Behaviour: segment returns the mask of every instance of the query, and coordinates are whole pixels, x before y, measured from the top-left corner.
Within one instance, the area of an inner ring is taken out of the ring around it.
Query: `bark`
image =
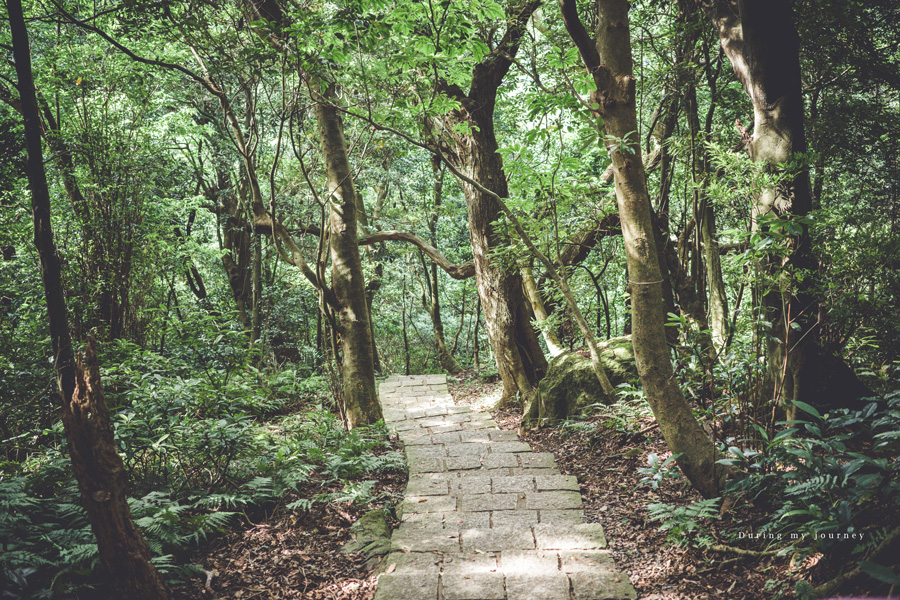
[[[477,286],[485,321],[485,325],[503,385],[501,405],[517,396],[530,397],[538,381],[545,375],[547,364],[526,311],[522,282],[519,273],[510,266],[499,264],[493,255],[497,248],[506,244],[503,236],[495,230],[494,223],[500,216],[501,210],[497,200],[464,180],[462,184],[468,206],[470,241],[473,249]],[[478,130],[457,142],[457,166],[473,179],[502,198],[508,197],[508,188],[496,140],[493,134],[493,122],[484,118],[487,108],[473,109],[468,114],[479,117]]]
[[[448,348],[445,339],[443,321],[441,313],[438,271],[437,266],[433,261],[430,266],[425,266],[426,276],[426,288],[427,294],[423,299],[423,305],[431,317],[434,333],[437,356],[442,368],[453,375],[463,370]],[[432,246],[437,244],[437,227],[438,215],[442,199],[444,171],[440,167],[440,161],[435,157],[432,162],[435,178],[433,208],[429,223],[429,228]]]
[[[68,314],[62,285],[60,264],[56,251],[50,219],[50,196],[43,164],[40,118],[34,88],[27,32],[20,0],[7,0],[8,13],[25,130],[27,157],[27,173],[32,194],[32,205],[36,245],[40,260],[54,356],[54,365],[61,397],[63,422],[75,476],[98,544],[99,554],[120,596],[142,600],[164,600],[168,595],[161,578],[150,562],[149,548],[131,518],[126,495],[126,477],[124,465],[116,450],[108,411],[102,391],[92,340],[88,344],[84,362],[75,362],[68,325]]]
[[[579,20],[574,0],[560,0],[564,22],[581,55],[587,69],[593,74],[596,88],[592,96],[598,116],[602,117],[615,176],[615,185],[630,281],[633,325],[632,334],[636,363],[645,393],[670,449],[679,456],[678,463],[690,481],[704,496],[711,497],[718,494],[720,479],[715,463],[715,448],[694,417],[683,396],[673,372],[665,333],[662,282],[649,196],[639,143],[634,137],[637,127],[635,91],[628,16],[629,0],[598,0],[598,22],[595,39],[590,38]]]
[[[375,297],[382,285],[383,265],[378,258],[378,251],[366,246],[366,257],[374,265],[372,277],[367,281],[365,286],[367,307],[370,317],[371,335],[373,342],[373,364],[376,372],[381,372],[382,369],[377,345],[375,341],[374,318],[372,318],[372,311]],[[365,235],[369,233],[369,222],[364,200],[361,193],[357,195],[358,229]],[[383,202],[388,190],[387,186],[377,188],[376,207],[380,206]]]
[[[383,230],[360,237],[357,243],[361,246],[366,246],[388,241],[403,241],[413,244],[432,260],[435,264],[453,278],[459,280],[466,279],[476,276],[475,261],[470,261],[457,265],[452,264],[439,250],[422,238],[411,233],[393,230]]]
[[[535,385],[546,373],[547,363],[528,315],[521,278],[517,270],[510,265],[500,265],[492,254],[508,240],[492,225],[501,214],[499,199],[508,197],[508,187],[494,131],[494,113],[497,91],[511,65],[528,22],[539,2],[529,0],[514,15],[510,15],[508,28],[489,56],[474,67],[469,91],[465,92],[456,85],[443,84],[441,91],[460,102],[461,108],[446,113],[432,130],[448,132],[453,151],[445,156],[453,168],[467,176],[460,181],[467,203],[471,245],[473,250],[478,292],[485,318],[485,324],[503,386],[501,405],[519,395],[527,399],[533,395]],[[470,133],[455,133],[454,128],[461,123]]]
[[[375,423],[382,418],[375,382],[374,357],[374,345],[358,242],[357,209],[357,198],[348,158],[342,120],[334,104],[337,100],[331,85],[320,90],[318,78],[313,78],[310,89],[316,104],[315,109],[329,192],[330,211],[328,220],[332,279],[331,286],[334,298],[336,322],[343,341],[343,359],[342,364],[343,398],[348,426],[353,427]]]
[[[806,151],[798,35],[793,20],[791,4],[774,0],[720,0],[706,4],[707,12],[718,32],[720,43],[753,106],[754,116],[753,134],[749,142],[749,153],[752,160],[764,163],[771,172],[776,173],[797,154]],[[788,250],[787,257],[770,256],[762,267],[767,273],[778,277],[780,289],[764,290],[762,301],[772,328],[767,336],[768,370],[767,393],[787,407],[789,413],[793,412],[793,401],[798,400],[821,406],[823,391],[819,363],[829,358],[820,355],[817,326],[817,302],[810,289],[812,277],[800,277],[798,281],[789,281],[795,273],[813,273],[816,267],[806,225],[801,223],[798,233],[783,240]],[[752,211],[752,226],[755,232],[766,228],[764,217],[789,219],[806,216],[812,208],[812,195],[807,167],[801,166],[782,184],[762,191]],[[849,383],[849,387],[864,390],[864,386]]]
[[[253,235],[252,244],[251,282],[252,290],[252,303],[250,323],[250,343],[255,344],[260,338],[262,326],[262,251],[261,247],[262,237],[259,233]]]
[[[525,293],[530,302],[537,321],[540,325],[540,330],[547,346],[549,352],[552,357],[562,354],[565,350],[558,338],[553,327],[545,324],[549,316],[543,302],[541,295],[534,278],[531,265],[527,265],[522,267],[521,271]]]

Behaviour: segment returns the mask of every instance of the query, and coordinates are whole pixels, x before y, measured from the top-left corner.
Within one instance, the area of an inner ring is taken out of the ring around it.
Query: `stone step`
[[[390,551],[378,580],[375,600],[616,600],[637,598],[628,576],[616,571],[601,524],[585,523],[578,479],[560,474],[552,454],[535,452],[513,432],[500,430],[489,415],[454,405],[447,389],[445,376],[428,375],[403,377],[394,375],[379,386],[386,423],[404,444],[410,475],[404,500],[397,509],[402,522],[392,535]]]

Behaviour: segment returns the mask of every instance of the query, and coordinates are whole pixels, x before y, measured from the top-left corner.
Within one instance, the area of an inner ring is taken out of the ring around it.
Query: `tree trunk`
[[[794,226],[781,242],[787,246],[787,255],[767,258],[762,268],[779,279],[778,289],[765,290],[762,300],[771,329],[766,336],[768,359],[767,395],[782,403],[791,415],[795,399],[820,406],[828,390],[823,388],[822,364],[840,362],[833,357],[821,355],[818,343],[816,300],[810,290],[816,265],[812,254],[807,225],[794,217],[805,217],[811,209],[812,197],[807,166],[801,166],[784,182],[761,193],[752,211],[752,229],[763,232],[768,228],[766,221],[773,218],[794,221]],[[725,53],[751,101],[754,112],[754,125],[748,148],[752,160],[765,163],[770,172],[777,173],[798,154],[806,151],[798,35],[793,20],[791,4],[777,0],[720,0],[707,7]],[[847,386],[863,394],[865,390],[845,364],[840,370],[845,376]],[[856,398],[848,397],[837,401],[852,402]]]
[[[256,343],[260,338],[262,326],[262,250],[262,236],[258,233],[254,233],[252,240],[253,245],[252,256],[251,276],[252,292],[252,300],[250,338],[251,345]]]
[[[693,485],[706,497],[715,496],[719,490],[715,448],[694,417],[683,396],[672,368],[665,331],[661,273],[640,146],[634,132],[638,131],[635,101],[635,80],[631,53],[628,14],[629,0],[598,0],[599,17],[595,41],[590,38],[578,18],[574,0],[561,0],[564,22],[579,50],[587,68],[594,76],[596,91],[591,95],[598,114],[603,119],[608,149],[612,162],[630,282],[632,309],[632,335],[636,363],[646,396],[671,451],[679,456],[677,462]]]
[[[32,194],[32,205],[36,245],[40,260],[54,356],[54,363],[62,404],[62,416],[74,472],[98,546],[99,554],[120,596],[142,600],[165,600],[168,595],[161,578],[150,562],[150,550],[133,521],[127,504],[125,467],[116,450],[108,409],[103,395],[92,340],[88,344],[84,364],[75,362],[68,325],[68,315],[61,278],[61,269],[54,242],[50,216],[50,196],[43,164],[40,121],[31,67],[28,38],[20,0],[7,0],[19,91],[23,109],[27,155],[27,173]]]
[[[436,352],[442,368],[449,373],[454,374],[461,372],[462,368],[452,354],[447,345],[445,337],[440,304],[438,266],[433,262],[429,265],[425,265],[423,257],[423,265],[425,269],[427,298],[423,298],[423,303],[432,320],[435,339]],[[432,162],[435,181],[433,207],[429,223],[430,239],[432,246],[437,247],[437,227],[438,215],[442,200],[444,172],[441,168],[439,159],[435,157]]]
[[[473,348],[473,368],[477,371],[481,369],[480,360],[480,354],[479,327],[481,319],[481,299],[478,295],[476,302],[476,308],[474,316]]]
[[[720,349],[724,347],[728,334],[728,304],[722,272],[719,248],[716,237],[715,214],[706,190],[710,172],[710,161],[704,144],[705,132],[701,129],[695,83],[691,80],[686,95],[685,107],[691,138],[691,151],[693,156],[692,175],[697,206],[697,232],[702,249],[705,266],[704,270],[708,294],[708,322],[714,346]]]
[[[459,179],[467,202],[471,245],[473,250],[478,291],[485,317],[485,324],[503,386],[501,405],[519,395],[526,399],[533,395],[535,385],[546,373],[547,363],[529,319],[520,275],[514,266],[498,264],[492,253],[506,242],[492,224],[502,212],[497,198],[507,198],[508,188],[494,131],[494,113],[497,91],[510,67],[534,10],[541,4],[538,0],[529,0],[520,6],[510,7],[506,30],[488,55],[473,67],[470,89],[466,92],[454,84],[439,82],[440,91],[460,102],[460,108],[448,112],[430,130],[438,139],[435,143],[439,148],[449,141],[454,150],[445,158],[470,181]]]
[[[376,391],[372,331],[357,236],[357,198],[348,159],[342,121],[339,113],[333,104],[337,99],[332,86],[319,90],[320,81],[314,77],[310,84],[316,105],[315,109],[328,184],[331,210],[328,218],[333,294],[336,305],[335,316],[343,341],[342,379],[345,409],[349,427],[372,424],[381,419],[382,414]]]
[[[549,325],[545,324],[549,316],[545,307],[536,282],[534,278],[531,265],[522,266],[521,273],[525,292],[530,302],[537,321],[540,325],[540,331],[547,345],[549,353],[553,357],[560,355],[565,351],[557,336],[555,329]]]
[[[470,237],[474,257],[477,287],[488,334],[503,387],[500,406],[520,395],[525,398],[531,397],[538,382],[546,373],[547,363],[527,314],[521,277],[517,270],[497,262],[494,251],[505,242],[492,224],[500,217],[501,211],[498,200],[465,181],[460,181],[467,201]],[[457,140],[455,166],[482,186],[505,198],[508,194],[507,183],[493,130],[493,98],[478,101],[479,109],[472,108],[466,112],[472,120],[479,116],[471,134],[459,136]],[[470,124],[464,116],[454,112],[444,118],[449,130],[460,120]]]

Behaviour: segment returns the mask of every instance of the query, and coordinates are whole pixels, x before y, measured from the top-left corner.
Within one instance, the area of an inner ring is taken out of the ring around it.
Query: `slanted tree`
[[[661,271],[655,230],[640,145],[637,138],[636,79],[634,75],[627,0],[597,0],[598,16],[596,34],[591,38],[580,20],[574,0],[561,0],[560,4],[565,25],[596,87],[591,96],[592,108],[602,120],[606,137],[605,144],[611,158],[621,226],[626,253],[632,309],[632,338],[636,363],[646,396],[669,448],[679,456],[677,462],[693,485],[705,496],[712,497],[719,493],[722,469],[717,469],[715,447],[698,423],[685,400],[673,371],[666,335]]]

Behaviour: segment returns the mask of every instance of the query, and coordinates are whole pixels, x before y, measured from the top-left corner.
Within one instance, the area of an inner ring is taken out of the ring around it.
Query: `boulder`
[[[524,407],[523,425],[530,426],[548,424],[561,421],[579,413],[587,406],[598,404],[611,404],[615,399],[607,396],[603,391],[595,375],[589,358],[576,353],[564,353],[550,360],[547,374],[539,383],[536,394]],[[608,340],[600,344],[600,359],[613,386],[629,382],[637,377],[636,369],[630,336]]]

